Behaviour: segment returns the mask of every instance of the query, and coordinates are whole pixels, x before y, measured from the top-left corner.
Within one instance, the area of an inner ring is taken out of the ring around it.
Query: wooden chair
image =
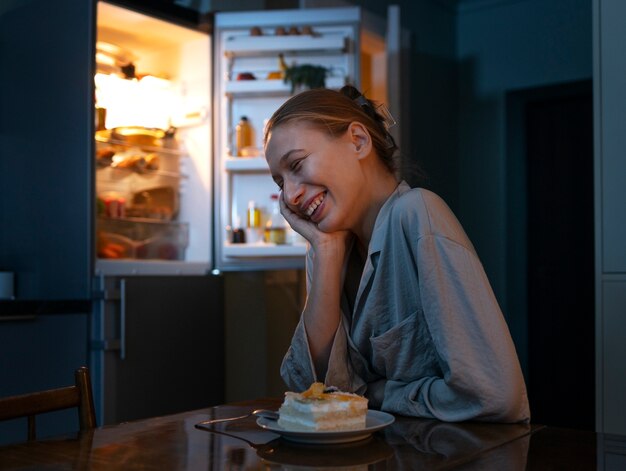
[[[28,418],[28,440],[36,440],[36,433],[35,415],[44,413],[77,407],[79,416],[80,431],[97,427],[93,400],[92,387],[88,368],[82,367],[75,371],[75,385],[66,387],[10,397],[0,399],[0,421],[24,417]]]

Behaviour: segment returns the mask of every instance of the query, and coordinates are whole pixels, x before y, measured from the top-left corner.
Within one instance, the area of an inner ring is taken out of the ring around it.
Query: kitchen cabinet
[[[626,219],[623,214],[626,203],[626,189],[623,184],[626,173],[624,154],[626,140],[623,130],[626,114],[626,92],[623,86],[623,78],[626,73],[626,58],[620,46],[626,38],[621,19],[626,15],[626,3],[619,0],[593,0],[594,45],[594,164],[596,271],[596,425],[598,431],[616,434],[626,434],[626,412],[623,399],[626,394],[626,371],[624,341],[626,337],[626,244]]]
[[[614,412],[603,415],[603,429],[608,433],[622,434],[626,429],[626,413],[624,409],[624,397],[626,397],[626,367],[623,362],[626,357],[626,345],[624,341],[624,330],[626,326],[625,310],[626,302],[626,276],[621,279],[606,280],[602,284],[602,321],[601,325],[602,341],[600,353],[604,363],[601,376],[601,401],[604,405],[605,410]]]
[[[90,299],[93,261],[93,154],[93,49],[95,32],[91,20],[94,16],[94,3],[90,1],[75,2],[68,0],[55,2],[17,0],[3,6],[0,12],[0,59],[4,66],[0,79],[0,200],[0,269],[15,273],[16,298],[20,300],[49,300]]]
[[[100,278],[102,298],[95,311],[90,343],[92,375],[95,386],[95,401],[100,423],[106,424],[178,412],[218,404],[224,400],[224,354],[223,287],[222,276],[132,276],[128,277],[104,277]]]
[[[34,308],[31,315],[0,319],[0,397],[73,384],[75,368],[88,364],[88,336],[89,314],[84,310],[36,314],[43,301],[58,302],[61,307],[66,299],[90,305],[93,268],[93,215],[92,116],[93,88],[91,82],[94,32],[89,20],[94,14],[94,3],[67,1],[52,2],[16,0],[0,8],[0,56],[3,66],[0,84],[0,270],[14,272],[16,303],[26,303]],[[44,436],[76,430],[78,425],[74,410],[44,415],[38,419],[38,429]],[[0,424],[0,442],[24,440],[26,429],[25,421],[11,421]],[[3,301],[10,312],[13,301]]]
[[[624,188],[624,178],[626,174],[626,160],[623,156],[626,148],[626,137],[623,128],[626,118],[624,79],[626,72],[626,59],[620,46],[624,42],[622,20],[626,14],[626,3],[614,0],[603,0],[598,2],[601,27],[598,31],[599,72],[596,85],[602,92],[596,97],[598,108],[597,122],[603,132],[599,139],[601,143],[601,163],[597,172],[601,202],[601,251],[603,273],[626,273],[626,218],[623,211],[626,206],[626,192]]]

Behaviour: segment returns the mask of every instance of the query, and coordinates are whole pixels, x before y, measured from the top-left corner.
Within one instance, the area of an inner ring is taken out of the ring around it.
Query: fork
[[[201,426],[224,422],[239,420],[247,418],[253,416],[261,417],[272,420],[278,420],[279,416],[278,412],[270,410],[262,409],[258,409],[246,414],[241,416],[209,420],[198,423],[197,426]]]

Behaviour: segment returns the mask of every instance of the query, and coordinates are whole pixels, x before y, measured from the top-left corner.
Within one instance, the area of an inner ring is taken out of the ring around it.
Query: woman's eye
[[[301,168],[302,164],[306,157],[300,159],[298,159],[292,162],[291,166],[290,167],[291,171],[297,172],[295,171],[297,171]]]

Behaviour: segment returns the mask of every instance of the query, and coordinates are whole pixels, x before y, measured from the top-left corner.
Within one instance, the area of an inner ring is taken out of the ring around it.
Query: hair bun
[[[362,94],[357,88],[352,85],[345,85],[340,89],[340,93],[344,95],[350,99],[353,100],[363,95]]]

